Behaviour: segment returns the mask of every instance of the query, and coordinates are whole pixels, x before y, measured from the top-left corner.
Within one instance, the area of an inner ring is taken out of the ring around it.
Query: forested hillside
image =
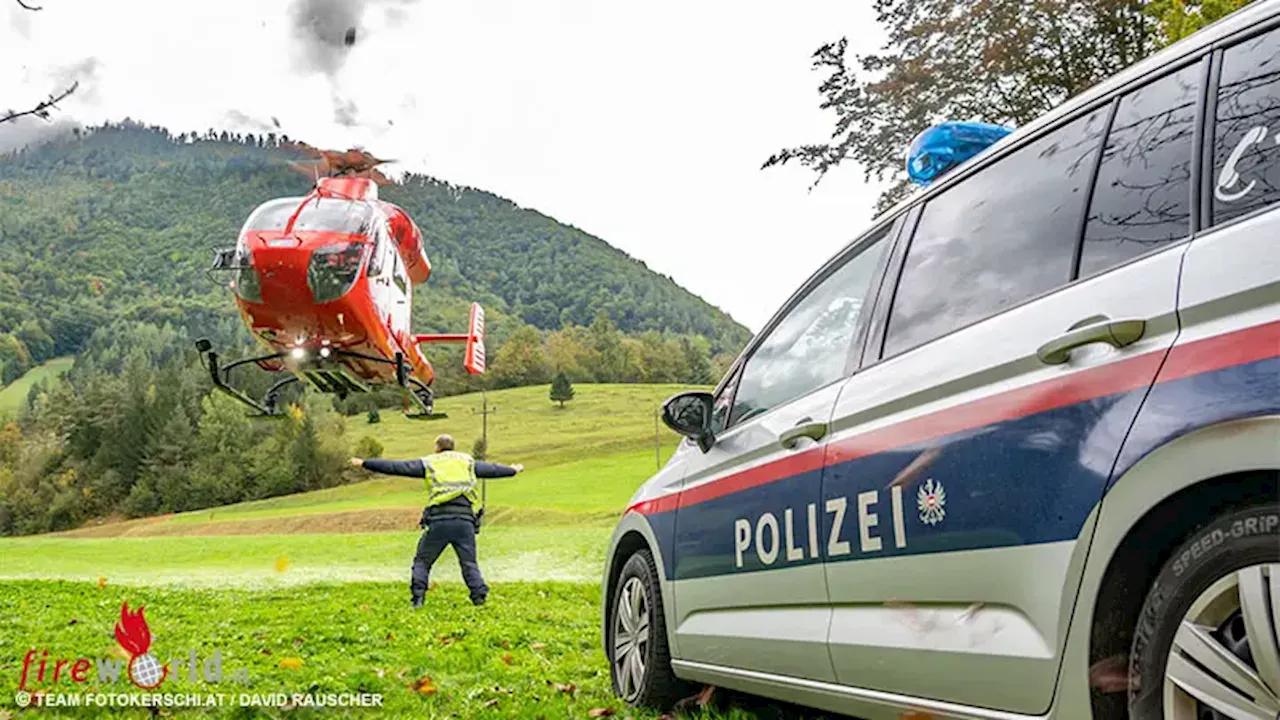
[[[305,148],[277,136],[178,135],[128,122],[83,133],[0,159],[0,385],[53,356],[75,356],[65,381],[34,382],[14,417],[0,420],[0,535],[66,529],[96,517],[182,511],[336,485],[351,478],[343,461],[348,453],[377,454],[362,437],[366,411],[400,404],[398,392],[351,397],[336,405],[330,397],[288,391],[289,413],[278,421],[250,420],[241,406],[213,394],[193,341],[208,335],[231,359],[254,349],[228,290],[205,276],[213,248],[230,246],[251,208],[270,198],[305,194],[312,187]],[[487,307],[490,373],[468,377],[457,347],[431,349],[438,393],[545,383],[561,371],[575,382],[713,383],[749,337],[746,330],[713,307],[596,238],[487,193],[416,175],[380,188],[380,195],[406,208],[422,229],[434,269],[431,280],[414,293],[414,323],[419,332],[456,332],[464,328],[472,299]],[[248,367],[238,380],[256,397],[276,378]]]
[[[80,133],[0,160],[0,381],[9,382],[33,363],[78,351],[94,329],[114,318],[183,327],[192,335],[237,332],[221,321],[235,316],[229,293],[204,277],[213,248],[233,244],[241,223],[255,205],[272,197],[306,194],[313,180],[291,164],[305,158],[286,137],[220,134],[173,134],[128,121]],[[431,280],[415,297],[415,320],[420,332],[457,331],[471,299],[486,304],[495,347],[525,323],[544,331],[588,325],[603,313],[625,335],[651,331],[702,336],[712,352],[736,352],[749,336],[746,330],[718,310],[599,239],[484,191],[454,186],[425,176],[411,175],[380,189],[381,196],[404,207],[422,228],[435,271]]]

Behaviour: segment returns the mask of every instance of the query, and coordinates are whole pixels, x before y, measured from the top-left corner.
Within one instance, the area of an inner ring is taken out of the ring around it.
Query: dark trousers
[[[412,568],[411,591],[414,601],[423,598],[428,588],[428,578],[432,566],[446,547],[452,545],[459,561],[462,575],[473,601],[487,596],[489,589],[482,576],[477,560],[475,525],[472,520],[462,518],[454,519],[432,519],[420,538]]]

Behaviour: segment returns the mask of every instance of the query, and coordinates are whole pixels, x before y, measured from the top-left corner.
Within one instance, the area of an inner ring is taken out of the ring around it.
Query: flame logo
[[[133,656],[146,654],[151,644],[151,633],[143,614],[145,606],[139,606],[136,611],[130,612],[126,601],[122,604],[120,620],[115,624],[115,636],[120,645]]]

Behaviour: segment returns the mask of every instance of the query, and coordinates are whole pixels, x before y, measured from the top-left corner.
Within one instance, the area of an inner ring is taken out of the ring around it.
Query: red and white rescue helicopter
[[[420,230],[404,210],[379,198],[373,178],[349,176],[319,178],[310,195],[270,200],[254,210],[244,224],[235,247],[217,251],[211,271],[228,272],[235,299],[246,326],[268,353],[223,365],[207,339],[197,340],[197,348],[205,359],[215,387],[267,417],[280,414],[281,389],[299,380],[322,392],[345,396],[389,385],[401,388],[406,415],[426,419],[444,417],[434,412],[432,385],[435,374],[419,345],[432,342],[465,342],[464,368],[473,375],[485,372],[484,313],[479,304],[472,304],[468,332],[454,335],[415,335],[411,328],[412,287],[428,280],[431,270]],[[288,374],[257,401],[231,384],[230,371],[249,364]]]

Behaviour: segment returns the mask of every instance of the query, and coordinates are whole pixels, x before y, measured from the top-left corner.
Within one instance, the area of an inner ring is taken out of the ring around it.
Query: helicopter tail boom
[[[471,307],[469,325],[469,332],[465,334],[422,334],[414,336],[414,343],[455,342],[466,342],[464,368],[471,374],[483,374],[486,369],[486,361],[484,339],[485,333],[484,309],[477,303],[473,303]]]

